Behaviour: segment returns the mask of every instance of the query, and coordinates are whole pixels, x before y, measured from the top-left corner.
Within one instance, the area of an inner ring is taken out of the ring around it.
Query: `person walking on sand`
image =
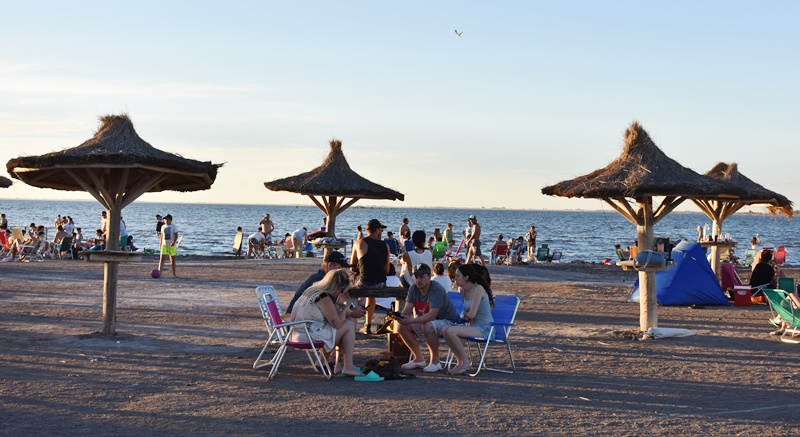
[[[475,215],[470,215],[468,219],[471,231],[469,237],[467,238],[468,254],[466,264],[470,264],[476,260],[483,266],[485,266],[480,246],[481,246],[480,235],[481,237],[481,227],[479,224]]]
[[[164,255],[169,255],[173,277],[177,277],[176,270],[176,258],[177,248],[176,244],[178,239],[178,227],[172,223],[173,219],[171,215],[167,214],[164,218],[165,224],[162,228],[161,249],[159,260],[159,271],[163,271]]]

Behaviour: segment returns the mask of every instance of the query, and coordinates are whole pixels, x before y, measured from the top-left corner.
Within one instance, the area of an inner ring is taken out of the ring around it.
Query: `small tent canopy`
[[[683,241],[673,249],[672,254],[675,264],[671,269],[656,272],[656,295],[657,303],[662,306],[699,304],[708,305],[730,305],[710,265],[700,244],[696,242]],[[632,302],[639,302],[639,283],[637,279],[632,292],[627,301]]]

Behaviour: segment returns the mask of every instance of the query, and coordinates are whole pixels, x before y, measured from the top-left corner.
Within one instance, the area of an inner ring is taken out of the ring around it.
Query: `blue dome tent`
[[[704,250],[698,242],[681,241],[672,251],[672,257],[675,263],[670,269],[656,272],[656,290],[657,303],[662,306],[699,304],[710,305],[730,305],[707,259]],[[637,280],[627,302],[639,302],[639,281]]]

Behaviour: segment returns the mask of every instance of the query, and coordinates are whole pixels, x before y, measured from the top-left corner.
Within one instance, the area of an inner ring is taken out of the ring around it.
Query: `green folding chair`
[[[537,254],[536,257],[537,261],[548,261],[549,259],[550,254],[549,250],[549,246],[544,244],[537,250]]]
[[[743,263],[742,261],[742,265],[747,266],[751,266],[755,260],[756,253],[757,253],[755,249],[747,249],[745,252],[745,257]]]
[[[794,278],[790,277],[778,277],[777,289],[782,290],[788,293],[795,293],[796,291]]]
[[[780,337],[781,341],[794,344],[800,343],[795,337],[800,336],[800,309],[794,304],[785,291],[776,289],[763,289],[762,291],[767,300],[773,316],[771,320],[778,316],[789,325]]]

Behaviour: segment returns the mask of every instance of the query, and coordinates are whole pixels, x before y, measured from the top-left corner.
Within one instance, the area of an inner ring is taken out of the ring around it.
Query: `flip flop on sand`
[[[371,370],[367,375],[357,376],[354,377],[354,380],[360,382],[374,382],[383,381],[384,379],[385,378],[381,377]]]

